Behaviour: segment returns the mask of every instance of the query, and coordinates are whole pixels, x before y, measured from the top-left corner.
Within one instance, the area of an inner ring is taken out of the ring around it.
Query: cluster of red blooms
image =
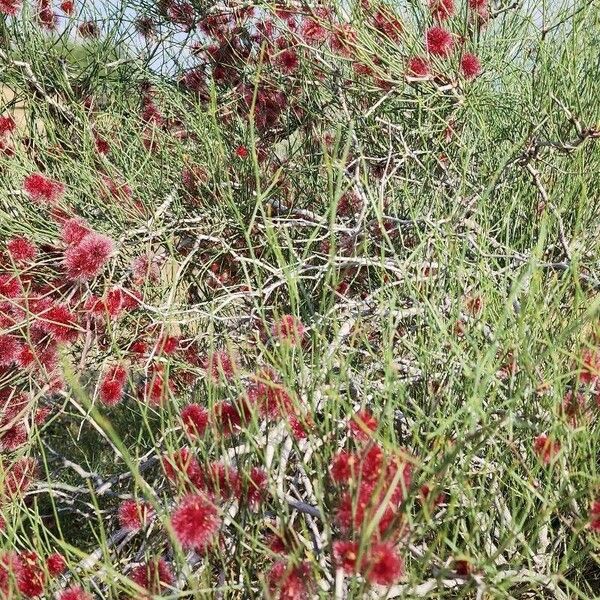
[[[37,598],[46,592],[51,579],[55,578],[64,572],[66,568],[66,564],[62,556],[58,553],[52,554],[44,561],[34,552],[25,552],[5,551],[0,556],[0,590],[4,597],[15,597],[15,592],[26,598]]]
[[[412,481],[412,463],[409,455],[403,451],[387,451],[374,441],[373,435],[379,424],[368,411],[361,411],[352,418],[349,425],[351,434],[358,448],[353,452],[343,450],[334,456],[330,470],[331,479],[341,489],[335,516],[335,520],[342,537],[333,543],[334,558],[338,566],[349,574],[360,574],[372,584],[391,585],[403,575],[403,561],[396,547],[407,531],[401,509]]]

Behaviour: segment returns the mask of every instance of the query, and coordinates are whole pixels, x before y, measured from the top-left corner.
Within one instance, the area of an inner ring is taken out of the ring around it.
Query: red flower
[[[159,280],[160,276],[160,265],[156,257],[150,254],[144,254],[133,259],[131,266],[133,281],[136,285],[140,285],[148,281],[154,282]]]
[[[541,434],[534,439],[534,451],[540,460],[544,465],[548,465],[555,459],[561,448],[561,445],[559,441],[554,441],[545,434]]]
[[[119,505],[118,512],[118,517],[121,528],[131,532],[136,532],[146,526],[154,512],[151,506],[145,502],[137,502],[134,500],[126,500]]]
[[[228,381],[234,378],[237,367],[233,356],[224,350],[219,350],[209,355],[204,365],[211,379],[216,383],[217,383],[223,379]]]
[[[53,553],[47,557],[46,562],[47,569],[51,576],[57,576],[61,574],[65,571],[67,566],[64,558],[61,554],[57,553]]]
[[[150,560],[148,563],[135,567],[129,575],[130,579],[139,586],[149,591],[153,595],[157,595],[161,594],[164,588],[174,584],[175,578],[171,569],[166,561],[162,558]]]
[[[177,352],[180,342],[178,337],[174,336],[161,336],[158,341],[156,345],[156,353],[159,355],[163,354],[167,355],[171,355]]]
[[[187,448],[183,448],[170,455],[163,457],[162,462],[162,466],[168,479],[173,483],[177,483],[181,480],[187,488],[191,484],[192,488],[204,487],[204,478],[197,460],[194,456],[192,456]]]
[[[454,14],[454,0],[430,0],[429,5],[431,13],[433,17],[439,20],[444,20],[448,18]]]
[[[82,241],[84,237],[91,233],[91,229],[86,221],[79,218],[72,218],[65,221],[64,222],[61,227],[61,238],[66,244],[71,245],[78,244]]]
[[[430,66],[428,60],[423,57],[417,56],[409,59],[407,66],[407,74],[412,77],[425,78],[430,74]]]
[[[305,334],[305,328],[302,322],[296,317],[292,315],[284,315],[281,319],[274,324],[272,330],[273,335],[280,339],[282,341],[294,346],[299,345],[302,341]]]
[[[173,513],[171,520],[171,524],[178,540],[183,547],[202,551],[212,542],[220,526],[221,521],[216,507],[203,493],[185,496]]]
[[[184,408],[181,413],[181,417],[187,432],[191,436],[200,436],[204,434],[208,424],[209,413],[206,409],[198,404],[190,404]]]
[[[290,74],[297,70],[299,63],[298,55],[296,51],[292,49],[285,49],[277,55],[277,63],[281,69],[285,73]]]
[[[239,145],[235,150],[235,155],[239,158],[245,159],[249,156],[249,152],[247,148],[245,146]]]
[[[60,199],[63,195],[66,187],[61,183],[48,178],[40,173],[33,173],[25,178],[23,185],[23,189],[31,199],[37,202],[45,201],[53,203]]]
[[[22,0],[0,0],[0,13],[10,16],[16,15],[20,9],[22,4]]]
[[[353,416],[349,423],[349,429],[352,436],[356,439],[362,441],[367,441],[372,438],[372,433],[376,431],[379,423],[369,410],[361,410]]]
[[[288,416],[292,414],[294,409],[292,398],[288,392],[281,384],[277,383],[278,378],[274,371],[269,368],[265,368],[255,376],[253,376],[252,381],[247,390],[245,395],[250,405],[255,407],[264,416],[275,417]]]
[[[253,507],[259,506],[265,496],[267,491],[268,479],[267,473],[262,469],[257,467],[253,467],[250,472],[247,485],[246,499],[249,505]]]
[[[108,237],[104,235],[93,232],[87,235],[76,245],[69,247],[65,253],[65,263],[67,275],[71,280],[88,280],[93,278],[100,273],[108,261],[114,250],[114,242]]]
[[[339,484],[346,484],[354,477],[355,465],[358,461],[357,456],[344,450],[342,450],[335,455],[330,466],[330,473],[332,481]]]
[[[102,403],[107,406],[114,406],[122,400],[124,392],[124,387],[127,377],[127,371],[125,367],[121,365],[113,365],[107,369],[99,383],[99,397]]]
[[[592,503],[589,514],[589,518],[590,526],[593,532],[600,533],[600,499],[597,499]]]
[[[0,274],[0,298],[12,299],[16,298],[22,294],[23,290],[20,280],[15,276],[7,274]]]
[[[471,9],[475,10],[479,10],[485,8],[487,4],[488,0],[468,0],[468,5]]]
[[[0,434],[0,449],[7,452],[12,452],[24,445],[27,441],[27,430],[24,424],[19,423]]]
[[[587,385],[595,382],[600,376],[600,350],[585,349],[582,354],[582,361],[583,365],[579,373],[578,378],[581,383]]]
[[[70,15],[73,13],[74,9],[74,4],[73,0],[63,0],[60,4],[60,9],[66,14]]]
[[[16,127],[16,124],[13,118],[10,116],[1,115],[0,118],[0,137],[3,137],[7,135],[12,133]],[[2,12],[2,0],[0,0],[0,12]]]
[[[60,592],[58,596],[58,600],[94,600],[92,596],[88,593],[84,591],[81,587],[77,586],[72,586]]]
[[[1,492],[8,497],[14,497],[25,493],[31,486],[38,473],[39,465],[34,458],[24,457],[19,459],[7,468],[5,470],[3,485]]]
[[[7,249],[12,259],[17,263],[27,262],[32,260],[36,256],[37,250],[36,246],[30,240],[25,237],[14,237],[7,242]]]
[[[14,336],[8,335],[0,335],[0,367],[7,367],[17,360],[21,347],[18,341]]]
[[[20,592],[25,596],[31,598],[40,596],[44,592],[45,584],[45,574],[39,562],[39,558],[35,552],[25,552],[20,555],[21,563],[21,568],[17,578],[17,584]]]
[[[309,600],[314,587],[314,583],[312,579],[310,563],[305,561],[296,566],[283,561],[277,561],[272,567],[267,576],[269,587],[274,597],[280,600]]]
[[[481,72],[481,64],[477,56],[471,53],[464,53],[461,58],[460,64],[461,70],[464,76],[468,79],[472,79],[478,76]]]
[[[230,435],[240,428],[242,423],[242,416],[238,408],[231,403],[224,401],[214,405],[213,410],[213,418],[219,432],[225,435]]]
[[[353,574],[357,572],[357,566],[356,562],[358,557],[359,549],[357,542],[342,540],[333,542],[333,554],[334,560],[337,566],[343,569],[346,573]]]
[[[42,331],[50,335],[57,342],[69,343],[75,341],[80,334],[76,315],[65,305],[57,304],[43,310],[38,316],[35,326]]]
[[[447,30],[437,26],[435,26],[426,31],[426,46],[429,53],[436,56],[447,57],[451,53],[453,46],[453,41],[452,34]]]
[[[172,382],[168,380],[164,370],[163,365],[159,364],[160,365],[155,365],[150,369],[148,378],[144,386],[143,393],[143,397],[146,402],[153,406],[160,406],[164,404],[168,398],[169,393],[173,388]]]
[[[389,586],[397,582],[403,574],[404,570],[404,564],[402,558],[399,556],[392,543],[388,542],[376,543],[366,550],[366,555],[360,565],[361,571],[369,582],[380,585]]]

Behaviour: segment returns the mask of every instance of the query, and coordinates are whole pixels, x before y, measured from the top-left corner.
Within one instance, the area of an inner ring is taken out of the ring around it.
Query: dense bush
[[[508,4],[487,0],[291,2],[167,0],[117,3],[0,0],[0,512],[2,516],[0,574],[1,597],[116,598],[595,598],[600,592],[600,301],[599,7],[591,2]]]

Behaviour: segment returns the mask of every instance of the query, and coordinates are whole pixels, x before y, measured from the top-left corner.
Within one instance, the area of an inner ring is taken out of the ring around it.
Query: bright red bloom
[[[39,466],[35,459],[27,457],[23,457],[16,461],[5,470],[2,494],[11,497],[19,496],[27,491],[37,477]]]
[[[317,21],[314,19],[310,18],[304,20],[301,30],[301,34],[305,41],[310,44],[323,42],[327,39],[328,33],[326,29]]]
[[[305,334],[305,328],[300,319],[292,315],[284,315],[281,319],[274,324],[272,330],[273,335],[280,339],[282,341],[294,346],[299,345],[302,341]]]
[[[154,512],[151,506],[145,502],[137,502],[134,500],[125,500],[120,505],[118,509],[118,517],[121,528],[131,532],[136,532],[145,527],[152,516]]]
[[[398,554],[391,542],[373,543],[367,550],[361,565],[361,571],[369,582],[380,585],[389,586],[397,582],[403,574],[404,570],[404,564],[402,559]]]
[[[17,339],[11,335],[0,335],[0,367],[7,367],[17,360],[17,359],[21,346]]]
[[[417,56],[409,59],[407,66],[407,74],[412,77],[416,77],[423,78],[427,77],[430,73],[430,68],[429,61],[423,57]]]
[[[275,372],[269,368],[265,368],[253,378],[251,383],[246,391],[246,397],[250,405],[255,407],[264,416],[276,417],[289,416],[293,414],[294,408],[292,398],[289,393],[282,385],[277,382],[278,378]]]
[[[221,521],[216,507],[203,493],[185,496],[173,513],[171,520],[171,524],[178,540],[184,548],[194,549],[200,551],[204,550],[213,540],[220,527]]]
[[[277,561],[272,567],[267,576],[269,587],[274,597],[280,600],[309,600],[314,586],[314,582],[312,578],[310,563],[306,560],[297,566],[281,561]]]
[[[25,178],[23,185],[23,189],[31,199],[37,202],[44,201],[54,203],[62,197],[65,191],[65,186],[61,183],[51,179],[40,173],[33,173]]]
[[[461,58],[460,64],[461,70],[464,76],[468,79],[472,79],[478,76],[481,72],[481,64],[477,56],[471,53],[464,53]]]
[[[450,55],[453,47],[453,38],[451,33],[447,30],[441,27],[435,26],[426,31],[426,46],[429,53],[435,56],[446,57]]]
[[[197,459],[193,456],[187,448],[182,448],[171,455],[167,455],[162,458],[162,466],[168,479],[175,484],[181,482],[188,488],[190,483],[193,488],[197,488],[204,487],[204,478]]]
[[[117,404],[123,399],[124,389],[127,377],[127,369],[122,365],[113,365],[108,368],[100,381],[99,388],[99,395],[101,402],[107,406],[113,406]]]
[[[146,402],[152,406],[161,406],[168,400],[169,392],[173,390],[173,383],[168,379],[162,364],[157,365],[153,365],[149,372],[148,378],[143,389],[143,397]]]
[[[64,558],[61,554],[57,553],[53,553],[47,557],[46,562],[46,566],[50,575],[54,577],[60,575],[66,570],[67,566],[66,562]]]
[[[23,293],[23,289],[20,280],[15,276],[8,274],[0,274],[0,298],[13,299],[19,297]]]
[[[134,568],[128,576],[134,583],[147,590],[153,595],[160,595],[165,587],[173,585],[175,581],[173,573],[167,562],[162,558],[154,559],[143,565],[140,565]]]
[[[7,452],[12,452],[22,446],[27,442],[28,434],[26,427],[23,423],[19,423],[14,426],[4,431],[0,435],[0,449]]]
[[[343,569],[346,573],[353,574],[357,572],[357,566],[356,562],[358,557],[359,550],[358,543],[353,541],[339,540],[333,542],[333,554],[334,560],[337,566]]]
[[[246,500],[250,506],[255,507],[259,506],[267,493],[268,479],[267,473],[261,468],[257,467],[253,467],[250,472],[247,484]]]
[[[43,569],[39,562],[39,558],[35,552],[25,552],[20,554],[21,564],[21,570],[17,580],[17,584],[20,592],[25,596],[31,598],[40,596],[44,592],[46,576]]]
[[[174,336],[161,336],[156,345],[156,353],[159,355],[163,354],[167,355],[171,355],[177,352],[179,345],[180,341],[178,337]]]
[[[454,14],[454,0],[430,0],[429,5],[430,10],[433,17],[439,20],[444,20],[448,18]]]
[[[63,0],[60,4],[60,9],[66,14],[70,15],[73,13],[74,9],[74,4],[73,0]]]
[[[393,41],[398,41],[403,31],[403,25],[399,18],[389,10],[380,9],[375,12],[373,18],[374,24],[377,29]]]
[[[25,237],[14,237],[7,242],[7,249],[12,259],[17,263],[29,262],[36,256],[37,250],[36,246],[30,240]]]
[[[342,450],[335,455],[330,466],[330,473],[332,481],[339,484],[347,484],[355,475],[355,466],[359,459],[355,454]]]
[[[77,586],[72,586],[60,592],[58,596],[58,600],[94,600],[91,594],[84,591],[81,587]]]
[[[377,419],[373,416],[371,412],[367,410],[361,410],[354,415],[348,424],[351,435],[356,439],[362,441],[367,441],[372,438],[372,434],[377,430],[379,424]]]
[[[14,120],[11,116],[7,115],[2,115],[0,118],[0,138],[12,133],[16,129],[16,124]],[[0,12],[2,12],[2,0],[0,0]]]
[[[50,307],[42,312],[38,317],[36,323],[36,327],[42,331],[49,334],[52,338],[58,342],[70,343],[76,340],[80,333],[76,316],[67,306],[58,304]]]
[[[236,406],[229,402],[224,401],[214,405],[213,410],[213,417],[214,423],[220,433],[224,435],[230,435],[240,428],[242,423],[242,416]]]
[[[290,74],[297,70],[299,63],[298,55],[296,51],[288,48],[279,53],[276,60],[278,65],[284,73]]]
[[[79,244],[69,247],[65,253],[65,264],[67,275],[71,280],[88,280],[93,278],[99,274],[105,266],[114,250],[114,242],[108,237],[104,235],[93,232],[85,236]]]
[[[238,158],[240,158],[244,159],[248,157],[249,153],[248,149],[244,146],[239,146],[235,149],[235,153]]]
[[[223,350],[219,350],[210,354],[205,362],[204,366],[213,382],[217,383],[224,379],[227,381],[231,380],[235,375],[237,367],[234,357],[228,352]]]
[[[181,413],[181,417],[188,434],[192,436],[200,436],[204,434],[208,424],[209,414],[207,410],[198,404],[190,404],[184,408]]]
[[[71,218],[63,222],[61,228],[61,239],[68,245],[75,245],[80,243],[86,235],[87,236],[92,231],[88,223],[82,219],[78,218]]]
[[[220,462],[214,462],[208,465],[207,473],[204,482],[206,489],[216,496],[224,499],[239,498],[241,489],[241,483],[239,473],[235,468]]]
[[[547,465],[554,461],[561,448],[560,442],[551,439],[545,434],[541,434],[535,438],[533,448],[540,461],[545,465]]]
[[[592,503],[589,514],[589,518],[590,526],[593,532],[600,533],[600,499],[597,499]]]
[[[22,0],[0,0],[0,13],[8,16],[12,16],[16,15],[21,8]]]

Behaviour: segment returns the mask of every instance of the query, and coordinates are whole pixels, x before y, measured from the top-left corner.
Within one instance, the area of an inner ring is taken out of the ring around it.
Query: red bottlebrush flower
[[[55,305],[41,312],[36,323],[36,327],[42,331],[49,334],[52,338],[58,342],[69,343],[75,341],[79,335],[78,323],[76,315],[71,312],[67,306],[63,305]]]
[[[72,586],[60,592],[58,596],[58,600],[94,600],[91,594],[84,591],[81,587],[77,586]]]
[[[281,319],[274,324],[272,330],[273,335],[282,341],[294,346],[300,345],[305,335],[305,328],[300,319],[292,315],[284,315]]]
[[[148,345],[143,339],[138,339],[133,341],[129,348],[129,351],[135,354],[142,355],[146,354],[148,350]]]
[[[25,424],[19,423],[0,434],[0,449],[7,452],[11,452],[16,450],[27,442],[28,434]]]
[[[131,268],[133,281],[136,285],[140,285],[147,281],[154,282],[158,281],[160,277],[160,264],[156,257],[150,254],[145,254],[137,257],[131,262]]]
[[[288,416],[292,414],[294,409],[292,398],[285,388],[277,382],[277,376],[271,369],[267,368],[254,377],[252,382],[246,392],[246,397],[250,405],[255,407],[262,415],[271,417],[282,416]]]
[[[149,404],[153,406],[160,406],[164,404],[168,398],[169,393],[173,388],[172,382],[168,380],[162,365],[155,365],[150,369],[147,381],[144,386],[143,393],[144,400]]]
[[[162,460],[162,466],[166,476],[171,482],[176,483],[181,481],[185,484],[191,483],[193,487],[199,488],[204,486],[204,478],[201,471],[200,466],[196,458],[192,456],[187,448],[183,448],[170,455],[164,456]]]
[[[403,31],[403,27],[401,22],[397,16],[388,10],[382,10],[380,9],[374,14],[373,19],[374,24],[377,29],[393,41],[398,41]]]
[[[2,115],[0,118],[0,138],[6,136],[10,134],[15,130],[16,126],[14,119],[10,116],[6,115]],[[2,12],[2,0],[0,0],[0,12]]]
[[[213,540],[220,526],[221,522],[216,506],[203,494],[196,494],[184,497],[173,513],[171,519],[171,524],[178,540],[183,547],[200,551],[204,550]]]
[[[259,506],[263,500],[267,492],[268,478],[267,473],[262,469],[258,467],[253,467],[250,472],[248,479],[247,485],[246,500],[249,505],[254,508]]]
[[[132,189],[127,183],[123,182],[119,182],[107,176],[102,176],[102,182],[112,198],[119,200],[126,200],[132,196]]]
[[[582,366],[578,376],[579,381],[583,384],[586,385],[593,383],[600,378],[600,350],[585,349],[582,354]]]
[[[205,362],[204,366],[209,376],[213,382],[218,383],[223,380],[228,381],[232,379],[235,375],[237,368],[234,357],[223,349],[210,354]]]
[[[37,476],[39,465],[34,458],[24,457],[19,459],[7,468],[5,469],[5,473],[3,485],[2,494],[9,497],[13,497],[18,496],[26,492],[30,487]]]
[[[16,361],[21,347],[19,341],[14,336],[8,335],[0,335],[0,367],[8,367]]]
[[[94,144],[97,152],[102,155],[107,155],[110,151],[110,146],[107,140],[97,135],[94,138]]]
[[[0,13],[9,16],[13,16],[17,14],[21,8],[22,4],[22,0],[0,0]]]
[[[242,420],[239,409],[231,403],[223,401],[214,405],[213,410],[213,421],[216,428],[222,435],[230,435],[241,428]]]
[[[107,236],[93,232],[84,237],[79,244],[69,247],[65,253],[65,264],[67,275],[71,280],[88,280],[93,278],[99,274],[105,266],[114,250],[114,242]]]
[[[281,561],[277,561],[272,567],[268,573],[267,578],[270,590],[274,597],[280,600],[309,600],[314,584],[311,573],[310,563],[306,560],[297,566]]]
[[[70,15],[73,13],[74,9],[74,4],[73,0],[63,0],[60,4],[60,8],[65,14]]]
[[[208,424],[209,413],[206,409],[198,404],[190,404],[183,409],[181,413],[181,417],[187,432],[191,436],[200,436],[204,434]]]
[[[389,586],[397,582],[403,574],[404,570],[404,563],[391,542],[373,543],[368,549],[365,557],[360,565],[361,571],[369,582],[375,584]]]
[[[342,540],[333,541],[333,555],[335,563],[338,567],[343,569],[346,573],[353,574],[357,572],[357,560],[359,551],[358,542]]]
[[[151,506],[145,502],[137,502],[134,500],[126,500],[119,505],[118,512],[118,517],[121,528],[131,532],[137,532],[147,525],[154,512]]]
[[[429,5],[430,10],[433,17],[439,20],[444,20],[448,18],[454,14],[454,0],[430,0]]]
[[[426,31],[426,46],[429,53],[435,56],[446,57],[450,55],[453,47],[453,38],[451,33],[447,30],[441,27],[435,26]]]
[[[468,0],[468,7],[474,10],[479,10],[486,7],[487,5],[488,0]]]
[[[276,59],[276,63],[284,73],[290,74],[296,71],[299,65],[299,61],[297,52],[292,49],[285,49],[278,54]]]
[[[464,577],[464,578],[469,577],[472,572],[473,568],[471,562],[465,559],[455,559],[454,562],[454,568],[456,572],[459,576]]]
[[[208,467],[208,472],[205,479],[205,487],[213,494],[217,497],[225,499],[229,499],[240,496],[241,483],[238,471],[232,467],[219,462],[213,462]]]
[[[91,233],[91,229],[86,221],[79,218],[70,218],[72,219],[65,220],[61,227],[61,239],[68,245],[75,245],[80,243],[84,237]]]
[[[25,552],[20,554],[21,564],[21,569],[18,574],[17,583],[20,592],[26,597],[32,598],[41,596],[44,591],[45,585],[45,574],[40,564],[38,555],[33,552]]]
[[[468,79],[472,79],[478,76],[481,72],[481,65],[480,61],[477,56],[471,53],[464,53],[461,58],[460,65],[461,70],[464,76]]]
[[[67,566],[66,562],[64,558],[61,554],[57,553],[53,553],[47,557],[46,562],[46,566],[50,575],[55,577],[61,574],[66,570]]]
[[[18,297],[23,293],[23,289],[20,280],[15,276],[7,274],[0,274],[0,298],[9,299],[14,299]]]
[[[241,145],[237,147],[235,151],[235,155],[239,158],[245,159],[249,156],[249,152],[247,148],[246,147]]]
[[[107,406],[114,406],[120,402],[123,398],[124,388],[127,377],[127,369],[121,365],[114,365],[109,367],[102,377],[99,386],[99,397],[102,403]]]
[[[430,75],[430,68],[429,61],[423,57],[417,56],[409,59],[407,66],[407,73],[409,77],[425,78]]]
[[[41,26],[49,30],[54,29],[56,25],[57,16],[52,9],[52,6],[50,0],[38,0],[37,20]]]
[[[135,567],[128,576],[134,583],[147,590],[153,595],[160,595],[165,588],[174,584],[175,580],[174,574],[166,561],[162,558],[150,560],[148,563]]]
[[[600,499],[597,499],[592,503],[589,514],[589,521],[592,531],[596,533],[600,533]]]
[[[30,240],[25,237],[14,237],[7,242],[7,249],[12,259],[17,263],[29,262],[37,255],[37,248]]]
[[[367,441],[372,438],[372,434],[377,430],[379,424],[377,419],[373,416],[371,412],[367,410],[361,410],[354,415],[348,424],[351,435],[356,439],[362,441]]]
[[[541,434],[534,439],[533,449],[539,460],[545,465],[547,465],[554,461],[561,448],[560,442],[551,439],[545,434]]]
[[[311,18],[305,19],[301,27],[301,35],[308,44],[314,44],[324,42],[328,36],[328,32],[319,22]]]
[[[84,21],[78,25],[77,29],[80,35],[85,38],[97,38],[100,34],[100,29],[97,23],[93,21]]]
[[[23,185],[23,189],[32,200],[36,202],[44,201],[54,203],[62,197],[65,191],[65,186],[61,183],[48,178],[40,173],[33,173],[25,178]]]
[[[333,482],[340,484],[346,484],[354,477],[355,471],[355,466],[358,461],[358,459],[356,455],[343,450],[337,453],[333,459],[330,468],[330,475]]]
[[[178,337],[174,336],[161,336],[156,345],[156,353],[159,355],[163,354],[166,355],[170,355],[174,354],[178,351],[180,342]]]

